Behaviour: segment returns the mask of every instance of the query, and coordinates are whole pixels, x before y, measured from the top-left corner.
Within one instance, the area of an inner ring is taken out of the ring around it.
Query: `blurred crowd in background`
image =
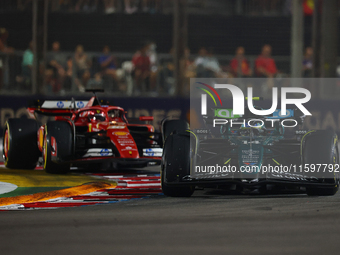
[[[138,50],[133,54],[114,55],[108,45],[103,46],[102,52],[95,52],[87,53],[82,45],[77,45],[73,53],[63,52],[60,42],[54,41],[46,57],[46,63],[39,68],[40,76],[44,78],[44,87],[40,90],[45,94],[62,94],[68,92],[82,92],[90,88],[102,88],[109,92],[119,92],[129,95],[138,95],[147,93],[174,95],[174,76],[173,49],[167,54],[157,54],[157,45],[154,41],[143,42]],[[196,54],[192,54],[189,48],[185,49],[184,64],[185,70],[184,74],[188,84],[190,78],[204,78],[257,77],[261,78],[288,77],[288,73],[278,69],[275,60],[272,56],[272,45],[266,44],[259,51],[259,55],[250,60],[246,53],[246,49],[242,46],[235,48],[235,55],[224,58],[220,62],[218,57],[214,55],[214,49],[210,47],[201,47]],[[0,52],[12,54],[11,65],[22,65],[15,70],[22,72],[11,73],[13,82],[10,88],[29,91],[31,86],[31,69],[33,62],[32,42],[28,43],[28,47],[21,56],[16,54],[14,49],[6,46],[5,36],[0,34]],[[303,77],[311,77],[313,51],[311,47],[306,47],[302,73]],[[4,80],[5,74],[0,65],[0,80]],[[0,84],[0,88],[6,89],[5,84]]]
[[[170,48],[168,53],[157,54],[157,42],[151,40],[140,42],[140,46],[135,52],[127,53],[120,53],[110,48],[109,42],[95,52],[88,52],[81,43],[75,47],[74,52],[64,51],[63,46],[59,41],[54,41],[48,48],[48,52],[43,63],[39,63],[39,92],[48,95],[61,95],[71,92],[82,92],[90,88],[102,88],[109,93],[120,93],[127,96],[136,95],[174,95],[175,91],[174,80],[174,50]],[[289,77],[290,67],[289,68],[290,57],[272,57],[273,47],[268,44],[264,44],[258,50],[258,55],[247,55],[247,49],[241,46],[235,48],[235,52],[229,52],[225,55],[214,55],[214,48],[207,45],[202,46],[197,52],[191,52],[190,48],[186,48],[183,65],[185,78],[189,84],[189,78],[213,78],[248,77],[275,78]],[[23,51],[18,51],[7,45],[7,40],[10,35],[6,28],[0,28],[0,93],[17,91],[21,93],[30,91],[32,84],[32,67],[34,56],[32,49],[32,42],[27,42],[27,49]],[[68,12],[97,12],[109,14],[119,12],[130,14],[137,12],[162,13],[171,5],[171,1],[149,0],[61,0],[59,1],[51,1],[51,11]],[[277,10],[289,13],[290,0],[248,0],[246,1],[239,1],[243,6],[254,5],[251,12],[255,15],[259,13],[278,14]],[[302,77],[312,77],[313,59],[313,51],[312,47],[306,47],[303,62]],[[8,1],[7,9],[15,8],[24,11],[31,8],[32,0],[7,1],[3,0],[1,4]],[[209,5],[208,1],[195,1],[197,9]],[[310,0],[305,0],[304,12],[308,15],[310,4]],[[216,0],[210,2],[225,4],[230,1],[222,1]],[[340,67],[337,73],[340,77]]]
[[[173,1],[169,0],[56,0],[50,2],[50,11],[54,12],[81,13],[101,13],[105,14],[120,13],[132,14],[135,13],[147,13],[156,14],[154,13],[168,14],[172,13],[173,7]],[[290,15],[292,0],[188,0],[188,13],[203,14],[214,14],[230,15],[234,14],[255,16],[262,15],[272,16],[283,15]],[[18,10],[23,11],[29,11],[32,7],[32,0],[0,0],[0,11],[14,11]],[[304,11],[306,15],[311,15],[313,11],[313,0],[304,0]]]

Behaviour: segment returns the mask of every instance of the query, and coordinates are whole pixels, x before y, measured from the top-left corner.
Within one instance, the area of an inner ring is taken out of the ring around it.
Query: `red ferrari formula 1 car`
[[[155,132],[154,127],[146,122],[152,121],[154,117],[146,116],[140,117],[138,121],[144,124],[132,124],[128,122],[123,108],[115,106],[102,105],[95,94],[99,90],[91,90],[95,95],[88,101],[51,101],[37,102],[35,106],[27,108],[31,118],[10,119],[5,123],[3,145],[4,145],[3,156],[7,168],[34,169],[40,156],[42,155],[44,170],[49,173],[65,173],[69,171],[71,166],[81,167],[96,166],[102,168],[141,167],[160,164],[162,155],[162,141],[161,134]],[[55,117],[40,128],[36,117],[40,114]]]

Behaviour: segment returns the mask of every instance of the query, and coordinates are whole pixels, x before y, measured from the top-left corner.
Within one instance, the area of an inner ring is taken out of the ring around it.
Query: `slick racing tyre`
[[[174,119],[176,120],[167,119],[162,122],[162,129],[163,143],[164,143],[168,136],[175,131],[176,132],[183,132],[189,129],[189,125],[186,121],[182,120]]]
[[[312,165],[322,164],[333,165],[339,164],[339,156],[337,136],[334,132],[322,130],[312,132],[312,133],[306,136],[304,143],[303,158],[303,164]],[[339,176],[333,171],[326,171],[323,175],[321,181],[321,186],[315,187],[307,187],[306,190],[308,195],[313,196],[329,196],[333,195],[338,191],[339,187]],[[326,184],[325,187],[322,187],[322,183]]]
[[[195,145],[190,146],[191,141],[189,132],[181,132],[183,133],[172,134],[166,139],[163,151],[163,159],[161,173],[161,179],[162,189],[163,193],[167,196],[176,197],[190,197],[194,192],[194,186],[189,185],[187,186],[176,186],[175,182],[176,183],[180,183],[183,177],[190,174],[190,169],[191,161],[194,157]]]
[[[35,168],[40,155],[40,153],[37,144],[37,135],[38,125],[36,121],[32,119],[26,119],[20,118],[14,119],[12,118],[7,121],[5,125],[3,139],[3,154],[5,162],[5,167],[13,169],[33,169]]]
[[[62,160],[72,155],[73,143],[73,132],[71,127],[69,123],[65,121],[49,121],[45,127],[45,136],[44,140],[43,153],[44,169],[47,173],[58,174],[63,174],[67,173],[70,169],[70,164],[64,163],[56,163],[52,161],[52,154],[55,153],[57,158]],[[55,139],[56,145],[56,152],[53,147],[53,143],[52,139]]]

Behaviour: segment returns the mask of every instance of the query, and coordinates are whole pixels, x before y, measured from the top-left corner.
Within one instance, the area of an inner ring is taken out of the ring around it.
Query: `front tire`
[[[332,165],[339,164],[339,156],[337,135],[333,132],[323,130],[319,130],[314,132],[307,136],[304,142],[303,160],[304,164],[312,165],[323,164],[327,164]],[[329,186],[321,187],[307,187],[306,189],[308,196],[331,196],[335,194],[339,189],[339,176],[335,175],[335,172],[326,172],[327,175],[323,176],[321,186],[323,182]]]
[[[72,155],[73,141],[73,132],[70,124],[65,121],[51,121],[46,124],[45,129],[45,135],[43,151],[44,166],[44,170],[48,173],[55,174],[66,174],[70,169],[70,164],[66,163],[56,163],[52,161],[52,156],[51,156],[54,151],[52,144],[52,139],[55,139],[57,147],[57,152],[56,150],[57,157],[63,160],[68,157]]]
[[[188,132],[184,133],[181,133],[170,135],[166,140],[163,151],[163,158],[161,174],[161,179],[162,189],[163,193],[167,196],[176,197],[190,197],[194,192],[194,186],[190,185],[184,186],[178,186],[170,183],[177,183],[181,182],[182,178],[190,174],[191,159],[194,157],[192,149],[190,145],[191,140]]]
[[[5,167],[12,169],[35,169],[40,153],[37,144],[37,137],[38,125],[36,121],[32,119],[28,119],[20,118],[14,119],[12,118],[7,121],[4,129],[3,142],[3,154],[5,161]]]
[[[164,181],[164,177],[165,175],[163,170],[162,169],[161,177],[161,181],[162,191],[164,195],[171,197],[190,197],[193,195],[194,191],[194,187],[190,186],[171,186],[167,185]]]
[[[186,121],[177,119],[171,120],[173,119],[167,119],[162,122],[162,129],[163,143],[165,142],[168,136],[173,133],[186,132],[184,131],[189,130],[189,125]]]

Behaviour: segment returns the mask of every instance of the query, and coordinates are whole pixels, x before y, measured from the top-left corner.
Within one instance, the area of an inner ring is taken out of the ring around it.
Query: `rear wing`
[[[27,110],[28,110],[30,117],[35,118],[35,113],[44,115],[49,116],[72,116],[73,112],[86,106],[89,102],[90,101],[82,100],[35,100]]]
[[[69,101],[67,100],[63,101],[59,101],[47,100],[42,103],[41,108],[50,109],[79,109],[85,107],[88,103],[90,101],[83,101],[85,100],[79,101]]]

